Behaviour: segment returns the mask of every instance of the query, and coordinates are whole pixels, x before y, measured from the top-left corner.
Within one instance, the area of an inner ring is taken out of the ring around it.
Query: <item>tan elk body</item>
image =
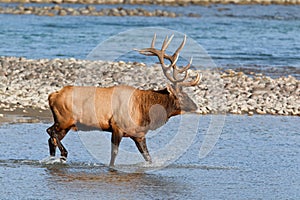
[[[187,112],[195,111],[197,108],[196,104],[182,90],[182,86],[194,86],[198,84],[201,78],[199,73],[193,81],[185,82],[188,77],[188,72],[191,62],[184,68],[178,68],[176,64],[179,54],[185,43],[186,37],[173,55],[169,56],[165,52],[172,38],[166,38],[160,51],[154,48],[156,36],[154,36],[151,47],[144,49],[138,51],[142,54],[152,56],[158,56],[160,62],[165,76],[171,81],[172,85],[169,85],[164,89],[156,91],[152,90],[142,90],[129,86],[123,85],[105,88],[97,87],[71,86],[67,86],[56,92],[49,94],[49,105],[53,115],[54,124],[46,130],[50,136],[48,141],[51,156],[55,156],[55,150],[57,146],[61,152],[61,159],[66,159],[67,155],[67,151],[61,142],[70,129],[76,130],[97,129],[112,132],[111,142],[112,142],[110,166],[114,166],[115,160],[118,152],[118,148],[121,141],[122,137],[130,137],[134,142],[146,161],[151,162],[151,158],[147,148],[145,136],[148,130],[154,130],[165,124],[170,117]],[[164,63],[164,59],[170,60],[170,65],[166,66]]]

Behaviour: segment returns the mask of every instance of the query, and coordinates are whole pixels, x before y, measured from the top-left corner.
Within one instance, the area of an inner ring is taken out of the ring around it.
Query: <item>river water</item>
[[[180,7],[141,6],[148,10],[163,9],[185,14],[192,13],[201,14],[200,18],[181,17],[177,18],[143,17],[117,17],[67,16],[45,17],[29,15],[0,15],[0,55],[5,56],[23,56],[29,58],[67,58],[72,57],[83,59],[101,42],[121,32],[139,28],[154,27],[171,29],[185,34],[203,47],[212,58],[217,67],[259,72],[276,77],[284,75],[293,75],[299,78],[300,70],[300,36],[300,6],[282,6],[278,5],[266,6],[257,6],[218,5],[209,7],[196,6]],[[145,47],[149,46],[151,38],[146,38],[143,42]],[[128,59],[125,54],[122,59],[133,61],[143,61],[141,57],[137,60]],[[126,46],[126,41],[122,41],[120,48]],[[98,9],[113,6],[97,6]],[[127,5],[127,9],[136,7]]]
[[[51,125],[47,123],[28,123],[6,124],[0,126],[0,174],[1,185],[0,189],[1,199],[108,199],[239,199],[298,199],[300,195],[300,137],[299,133],[300,125],[298,117],[255,116],[235,116],[231,115],[226,117],[222,133],[210,153],[204,158],[199,159],[199,148],[213,116],[200,116],[198,132],[193,143],[179,159],[165,168],[141,173],[116,171],[110,171],[105,163],[101,163],[88,153],[77,132],[70,132],[63,141],[69,152],[69,157],[66,164],[46,164],[39,162],[48,155],[48,138],[45,129]],[[168,122],[166,126],[177,126],[178,116]],[[166,131],[156,136],[162,139],[171,135],[171,131]],[[125,138],[120,147],[122,149],[126,148],[127,143],[134,143]],[[199,116],[191,115],[190,120],[197,120]],[[149,145],[150,154],[156,150]],[[137,152],[134,146],[133,151]]]

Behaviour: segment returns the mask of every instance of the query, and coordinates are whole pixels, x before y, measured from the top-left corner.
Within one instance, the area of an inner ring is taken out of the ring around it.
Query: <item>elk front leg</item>
[[[123,136],[119,131],[113,131],[111,141],[111,158],[109,166],[112,167],[114,166],[115,160],[118,153],[119,145],[122,139],[122,135]]]
[[[144,137],[131,137],[131,138],[135,143],[138,149],[144,158],[147,162],[152,163],[152,160],[147,148],[146,142],[146,138]]]

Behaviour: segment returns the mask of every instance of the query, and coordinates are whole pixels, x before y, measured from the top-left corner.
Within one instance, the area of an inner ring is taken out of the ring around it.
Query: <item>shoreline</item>
[[[56,0],[47,0],[43,1],[35,0],[0,0],[0,14],[23,15],[32,15],[53,17],[54,16],[96,16],[101,17],[105,16],[122,17],[162,17],[173,18],[182,17],[201,18],[203,13],[170,11],[167,8],[167,6],[190,6],[190,5],[211,7],[211,5],[224,5],[228,4],[237,5],[265,5],[263,6],[272,5],[300,5],[300,0],[280,0],[276,1],[270,0],[230,0],[220,1],[212,0],[192,1],[189,3],[184,3],[187,1],[165,1],[170,3],[170,5],[164,4],[163,1],[143,3],[132,1],[124,1],[116,3],[112,3],[115,1],[107,1],[111,3],[105,3],[106,1],[96,2],[92,2],[88,0],[80,0],[72,2],[67,1],[65,2],[56,2]],[[153,10],[148,8],[141,7],[147,5],[157,5],[161,6],[160,9]],[[97,8],[97,5],[115,5],[108,8]],[[226,10],[226,8],[220,8],[219,11]],[[125,7],[132,4],[132,8]]]
[[[138,16],[149,17],[167,17],[171,18],[182,17],[193,17],[198,18],[202,16],[197,13],[188,13],[186,14],[159,9],[152,10],[148,10],[140,7],[127,9],[121,6],[114,8],[107,8],[97,9],[95,6],[89,5],[82,7],[74,7],[70,6],[62,5],[61,6],[56,4],[44,6],[37,6],[18,4],[20,5],[6,6],[0,6],[0,14],[26,15],[49,16],[51,17],[56,16],[111,16],[118,17],[129,16],[133,16],[140,17]]]
[[[207,5],[221,4],[250,5],[273,5],[271,4],[280,5],[300,5],[300,0],[153,0],[155,1],[149,0],[0,0],[0,3],[23,3],[21,4],[29,3],[33,3],[46,4],[50,3],[59,4],[93,4],[97,5],[102,4],[115,5],[119,4],[140,5],[153,5],[174,6],[181,6],[196,5],[209,6]]]
[[[7,124],[12,124],[33,123],[53,123],[53,118],[50,109],[48,110],[41,110],[37,108],[33,108],[27,107],[29,108],[25,108],[26,112],[24,112],[24,109],[20,109],[18,108],[13,111],[6,111],[2,108],[0,108],[0,126]],[[254,116],[254,115],[241,114],[237,115],[238,114],[224,113],[219,113],[222,115],[227,115],[246,116]],[[282,115],[278,115],[266,114],[262,116],[270,116],[287,117],[287,116]],[[289,115],[288,117],[299,117],[299,115],[297,116]],[[195,114],[200,115],[202,114],[195,113],[191,113],[189,114]],[[212,116],[217,114],[206,114]],[[255,116],[259,116],[260,115],[255,115]],[[203,115],[201,116],[206,116],[204,115]]]
[[[73,58],[67,59],[28,59],[20,57],[0,57],[0,114],[4,114],[17,112],[26,116],[35,115],[39,116],[39,113],[48,113],[45,117],[49,116],[48,100],[48,95],[52,92],[59,90],[64,86],[69,85],[79,85],[105,87],[124,84],[128,85],[141,89],[152,89],[156,90],[164,88],[168,82],[163,75],[160,65],[152,65],[150,67],[143,63],[126,63],[122,61],[117,62],[101,61],[78,60]],[[292,76],[273,78],[259,74],[246,75],[242,72],[236,72],[232,70],[219,71],[203,69],[197,71],[203,74],[202,80],[198,86],[194,87],[184,88],[185,92],[193,99],[199,108],[199,114],[216,114],[221,113],[254,115],[255,114],[265,114],[291,116],[300,116],[300,81]],[[191,77],[195,75],[195,70],[190,70]]]
[[[24,109],[18,108],[13,111],[5,110],[7,109],[0,108],[0,127],[2,124],[6,124],[25,123],[46,123],[51,122],[53,121],[52,116],[50,110],[43,110],[35,108],[26,108]]]

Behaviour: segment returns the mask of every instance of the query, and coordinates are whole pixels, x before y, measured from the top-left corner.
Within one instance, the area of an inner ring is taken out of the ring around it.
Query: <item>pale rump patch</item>
[[[72,106],[73,110],[73,116],[75,120],[81,124],[85,124],[85,126],[98,127],[99,125],[97,118],[95,107],[95,103],[96,89],[95,87],[83,87],[85,88],[79,87],[74,87],[72,97],[73,95],[73,101]]]
[[[100,129],[104,130],[109,128],[109,121],[112,116],[111,106],[112,102],[112,97],[111,99],[113,88],[108,88],[86,87],[73,87],[72,97],[72,111],[73,117],[79,130],[89,130]]]

